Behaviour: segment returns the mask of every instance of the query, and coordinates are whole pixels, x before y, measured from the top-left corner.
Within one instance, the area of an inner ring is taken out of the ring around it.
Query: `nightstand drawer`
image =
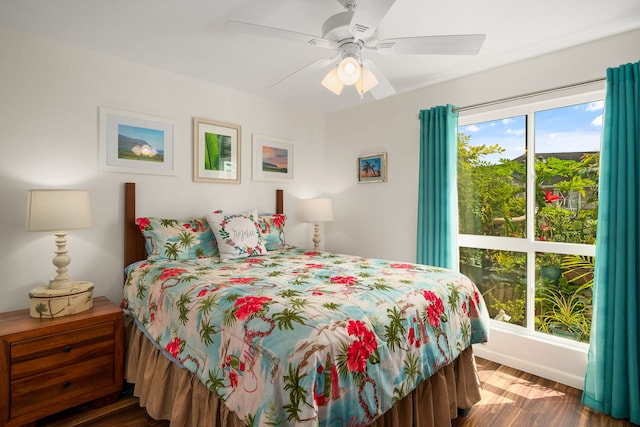
[[[69,406],[74,406],[74,402],[81,403],[100,395],[102,389],[114,385],[114,355],[113,353],[93,359],[63,367],[33,376],[26,377],[15,381],[11,381],[10,417],[14,418],[27,413],[35,409],[63,400],[68,402]]]
[[[32,318],[28,309],[0,313],[0,427],[12,427],[35,424],[36,420],[78,405],[93,401],[97,403],[117,398],[123,379],[123,314],[121,309],[104,297],[98,297],[93,300],[93,307],[89,310],[69,316],[47,319]]]
[[[105,322],[48,336],[19,341],[11,344],[11,377],[12,381],[28,376],[73,364],[80,361],[91,359],[114,352],[114,322]]]

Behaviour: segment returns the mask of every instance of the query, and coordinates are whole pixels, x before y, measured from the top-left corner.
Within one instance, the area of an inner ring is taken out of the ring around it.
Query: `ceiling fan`
[[[361,96],[368,91],[377,100],[395,93],[395,90],[382,71],[370,59],[363,59],[363,52],[371,51],[384,55],[406,54],[413,55],[477,55],[485,39],[485,34],[421,36],[384,39],[379,41],[377,31],[378,26],[396,0],[336,0],[347,10],[327,18],[322,27],[322,37],[276,28],[238,21],[228,21],[225,28],[231,31],[265,36],[299,42],[336,51],[336,55],[318,60],[298,70],[279,81],[272,87],[284,87],[302,79],[319,69],[335,64],[322,81],[323,86],[339,96],[345,85],[354,85]]]

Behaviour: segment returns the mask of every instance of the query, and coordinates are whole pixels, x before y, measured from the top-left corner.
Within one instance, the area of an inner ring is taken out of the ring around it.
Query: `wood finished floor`
[[[482,399],[472,409],[468,416],[453,421],[453,427],[491,427],[495,426],[544,427],[638,427],[625,420],[617,420],[583,406],[581,402],[582,391],[565,385],[476,357],[479,376],[482,387],[481,393]]]
[[[468,416],[453,421],[454,427],[602,427],[639,427],[624,420],[616,420],[586,408],[581,403],[581,391],[552,381],[543,379],[484,359],[476,358],[482,389],[482,400],[475,405]],[[136,398],[128,398],[98,409],[82,408],[38,422],[35,427],[169,427],[169,421],[157,421],[148,416],[144,409],[140,407]]]
[[[74,408],[63,413],[52,416],[37,422],[35,427],[111,427],[115,426],[120,427],[169,427],[169,421],[163,420],[155,420],[148,415],[145,410],[139,406],[139,402],[137,398],[127,398],[121,399],[114,403],[94,410],[90,406]]]

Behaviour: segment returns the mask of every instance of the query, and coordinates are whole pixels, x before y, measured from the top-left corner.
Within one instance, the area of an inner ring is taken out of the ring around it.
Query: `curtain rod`
[[[483,107],[495,105],[511,101],[530,98],[536,96],[543,95],[560,91],[589,85],[595,83],[607,81],[605,77],[586,81],[578,83],[562,86],[536,92],[532,92],[515,96],[503,98],[498,100],[475,104],[458,108],[454,108],[453,111],[456,112],[465,111]]]

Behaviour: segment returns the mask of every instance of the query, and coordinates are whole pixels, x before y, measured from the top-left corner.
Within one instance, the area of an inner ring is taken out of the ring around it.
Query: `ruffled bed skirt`
[[[171,420],[171,427],[181,427],[200,426],[245,427],[246,425],[232,412],[190,372],[174,364],[140,331],[131,317],[125,316],[126,345],[125,368],[125,378],[127,382],[135,384],[134,395],[139,397],[141,406],[146,408],[149,415],[156,419]],[[421,383],[416,390],[395,405],[386,413],[372,424],[374,427],[401,426],[439,427],[451,425],[451,420],[457,417],[459,408],[467,409],[480,400],[480,390],[472,348],[470,346],[452,363],[442,368],[427,380]]]

